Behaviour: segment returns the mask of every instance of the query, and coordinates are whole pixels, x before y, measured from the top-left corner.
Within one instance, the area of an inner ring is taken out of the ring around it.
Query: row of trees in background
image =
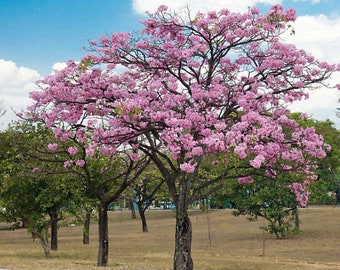
[[[148,231],[145,212],[157,198],[171,200],[164,186],[164,180],[154,166],[146,159],[142,159],[135,163],[129,158],[129,151],[124,150],[112,156],[100,155],[90,158],[85,156],[84,149],[78,141],[58,143],[49,129],[42,125],[33,125],[27,121],[0,132],[2,153],[1,158],[0,205],[7,210],[1,213],[2,221],[13,222],[15,227],[25,226],[34,238],[38,238],[43,246],[45,255],[49,256],[50,249],[58,250],[58,224],[65,216],[80,220],[84,223],[84,244],[89,244],[89,223],[91,214],[95,209],[99,227],[99,238],[108,241],[107,212],[110,206],[123,196],[129,202],[132,212],[136,204],[141,219],[143,232]],[[213,198],[213,208],[224,208],[232,205],[225,205],[227,201],[233,205],[235,215],[248,215],[250,220],[255,221],[259,216],[267,220],[267,225],[263,228],[281,239],[299,231],[297,210],[300,206],[290,184],[304,181],[304,176],[290,172],[281,174],[275,180],[258,171],[254,175],[254,182],[241,183],[233,177],[227,179],[215,192],[205,193],[204,189],[195,191],[196,199],[202,210],[206,207],[204,200]],[[336,204],[340,184],[338,160],[340,155],[339,141],[340,133],[330,121],[318,121],[311,120],[299,120],[301,125],[314,126],[332,148],[325,159],[318,161],[318,180],[310,184],[310,203],[323,204]],[[212,176],[224,167],[208,162],[203,172]],[[76,155],[81,160],[85,158],[86,162],[82,167],[69,164],[70,154],[74,159]],[[105,246],[99,252],[98,260],[106,253]],[[291,114],[292,118],[300,119],[300,114]],[[76,154],[71,151],[76,146],[80,149]],[[52,238],[49,243],[49,230]]]
[[[141,159],[137,161],[132,161],[124,150],[110,156],[98,154],[91,158],[85,156],[85,150],[78,141],[59,142],[56,148],[56,140],[50,130],[42,125],[33,125],[27,121],[1,133],[2,152],[1,167],[0,205],[6,210],[2,212],[2,220],[15,223],[17,227],[20,220],[33,236],[39,239],[48,258],[50,249],[57,250],[57,224],[62,218],[64,212],[73,215],[78,219],[84,219],[84,243],[88,243],[89,221],[90,213],[95,209],[98,214],[99,238],[102,243],[108,243],[108,225],[107,212],[110,205],[121,197],[124,192],[129,193],[128,188],[135,184],[138,179],[142,179],[141,174],[149,163],[148,159]],[[98,260],[106,259],[108,246],[100,246]],[[69,162],[71,155],[74,159],[77,155],[83,164],[73,164]],[[48,233],[51,226],[51,246],[48,241]],[[147,174],[152,176],[152,170]]]
[[[48,76],[38,84],[42,90],[30,93],[34,102],[23,117],[39,123],[28,128],[41,128],[49,134],[52,130],[54,137],[42,138],[34,149],[39,152],[41,166],[28,149],[21,152],[8,152],[9,157],[20,164],[4,171],[2,189],[10,191],[12,176],[18,177],[24,182],[28,177],[34,183],[42,181],[36,188],[35,202],[44,201],[38,196],[51,188],[54,181],[48,181],[47,176],[53,175],[57,186],[63,186],[69,192],[75,184],[80,205],[94,203],[98,212],[99,226],[98,266],[106,266],[108,261],[107,207],[138,180],[149,178],[149,171],[157,170],[155,179],[165,182],[166,189],[176,206],[174,270],[192,270],[191,244],[192,230],[188,209],[191,203],[224,189],[228,183],[237,182],[242,195],[234,197],[241,213],[270,218],[273,214],[283,216],[282,212],[262,212],[272,206],[282,205],[294,198],[295,205],[285,205],[293,210],[298,206],[305,206],[310,182],[314,179],[317,160],[325,157],[328,146],[312,127],[299,125],[300,121],[290,117],[290,112],[284,105],[307,97],[305,90],[327,85],[327,81],[340,67],[321,62],[302,50],[281,41],[280,36],[291,29],[289,23],[295,20],[295,11],[276,4],[263,16],[256,7],[243,14],[234,14],[225,9],[218,12],[199,13],[192,16],[189,9],[180,15],[167,11],[167,7],[162,6],[145,20],[141,35],[118,33],[90,42],[89,53],[80,61],[69,61],[64,69]],[[46,201],[39,216],[32,215],[26,222],[33,232],[45,243],[40,233],[47,223],[43,219],[47,214],[57,221],[60,215],[50,215],[59,201],[51,197]],[[33,133],[19,126],[13,130],[28,146],[36,142],[29,138]],[[275,233],[284,234],[287,228],[281,225],[284,218],[280,218],[268,227]],[[274,201],[267,195],[276,191],[269,186],[273,185],[283,190],[275,195],[285,197]],[[9,213],[17,214],[14,206]],[[70,194],[65,192],[66,201]],[[281,226],[277,232],[274,226]]]

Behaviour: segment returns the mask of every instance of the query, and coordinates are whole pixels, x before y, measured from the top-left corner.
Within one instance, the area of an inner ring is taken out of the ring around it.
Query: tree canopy
[[[95,150],[105,154],[115,153],[122,147],[129,147],[131,160],[137,160],[142,153],[149,157],[159,169],[176,204],[176,227],[174,269],[193,269],[191,254],[191,224],[187,212],[188,204],[194,196],[193,190],[212,185],[229,177],[238,177],[240,182],[251,182],[255,180],[250,173],[255,169],[263,169],[267,177],[276,177],[281,170],[298,170],[306,175],[306,180],[313,178],[313,158],[324,158],[327,146],[313,128],[301,128],[294,119],[289,118],[289,110],[283,105],[308,97],[305,90],[324,85],[333,72],[340,67],[317,61],[314,57],[290,44],[283,43],[279,37],[286,31],[290,31],[289,23],[295,20],[295,11],[275,4],[264,16],[254,7],[244,14],[231,13],[227,9],[191,15],[190,10],[185,14],[179,15],[167,11],[167,7],[161,6],[143,22],[144,28],[138,36],[120,32],[105,36],[90,43],[89,53],[79,62],[70,60],[66,68],[40,81],[41,90],[30,94],[35,103],[30,109],[28,117],[45,122],[62,141],[75,137],[85,145],[87,154],[91,156]],[[225,154],[223,172],[212,179],[198,179],[200,165],[205,158],[218,154]],[[228,163],[228,158],[235,155],[240,159],[248,158],[249,162],[245,166],[250,170],[239,170]],[[298,199],[304,191],[304,186],[294,189]]]

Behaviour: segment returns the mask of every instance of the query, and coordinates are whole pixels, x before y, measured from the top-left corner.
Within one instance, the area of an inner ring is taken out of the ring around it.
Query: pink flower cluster
[[[303,208],[307,206],[310,193],[305,186],[300,183],[293,183],[290,187],[294,193],[296,197],[297,203],[298,201],[299,206]]]
[[[76,147],[69,147],[68,150],[68,152],[70,155],[74,155],[78,153],[79,149]]]
[[[48,144],[48,149],[53,151],[57,150],[58,146],[58,144],[56,143],[52,143],[54,144]]]
[[[280,162],[287,171],[292,161],[303,171],[311,171],[310,157],[320,158],[325,156],[325,145],[321,136],[317,135],[313,129],[301,129],[295,121],[289,118],[289,111],[282,105],[309,97],[305,89],[316,87],[340,67],[318,62],[309,54],[292,45],[283,43],[279,37],[288,29],[287,23],[295,20],[295,11],[275,4],[264,16],[255,8],[244,14],[233,13],[225,9],[219,12],[199,13],[191,18],[180,18],[168,13],[166,6],[161,6],[155,14],[149,14],[149,18],[143,21],[142,37],[137,38],[127,33],[115,33],[90,43],[93,54],[86,55],[80,62],[69,61],[66,68],[41,80],[41,91],[30,93],[35,103],[29,109],[27,116],[33,119],[41,119],[54,130],[54,134],[61,140],[75,139],[87,146],[86,155],[93,156],[96,150],[106,155],[113,154],[121,147],[129,147],[134,151],[129,158],[138,160],[138,148],[142,148],[151,155],[169,153],[177,162],[178,169],[186,173],[193,173],[199,164],[196,160],[213,153],[236,154],[242,159],[250,158],[250,165],[256,169],[268,166],[267,173],[272,177],[278,173],[270,166]],[[70,147],[67,152],[74,157],[80,150],[76,147]],[[238,179],[242,183],[253,182],[251,176]],[[58,145],[52,144],[47,147],[55,151]],[[76,166],[84,166],[83,161],[77,161]],[[64,166],[70,166],[72,162],[66,162]]]
[[[251,176],[245,176],[247,177],[242,177],[238,178],[238,183],[241,184],[253,183],[254,181]]]

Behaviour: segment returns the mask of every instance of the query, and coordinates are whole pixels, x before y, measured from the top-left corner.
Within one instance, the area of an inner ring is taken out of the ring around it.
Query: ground
[[[217,210],[206,213],[196,212],[191,212],[191,218],[193,225],[193,238],[192,253],[195,269],[200,270],[273,270],[335,270],[340,269],[340,208],[328,207],[324,208],[309,208],[300,210],[301,224],[302,233],[288,240],[277,240],[272,236],[261,231],[259,227],[263,225],[263,221],[250,222],[244,217],[234,217],[230,210]],[[170,210],[155,210],[147,212],[147,217],[149,232],[143,234],[140,219],[132,220],[130,211],[115,211],[109,212],[110,228],[109,266],[104,269],[127,270],[172,270],[172,264],[174,244],[174,212]],[[13,231],[5,230],[6,224],[0,224],[0,268],[15,269],[96,269],[97,247],[97,227],[93,220],[90,235],[91,245],[82,245],[82,226],[62,226],[59,231],[59,251],[51,251],[51,258],[45,260],[42,248],[37,240],[33,241],[24,229]]]

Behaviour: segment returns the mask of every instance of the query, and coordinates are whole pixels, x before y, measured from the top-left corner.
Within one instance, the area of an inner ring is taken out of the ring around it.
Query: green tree
[[[2,167],[2,174],[0,190],[0,196],[6,208],[6,217],[7,221],[16,221],[21,220],[34,237],[39,239],[44,249],[45,255],[49,256],[50,249],[55,250],[58,248],[58,222],[61,218],[62,214],[61,208],[66,209],[67,205],[79,188],[75,186],[76,182],[70,180],[71,175],[66,175],[60,159],[56,154],[52,157],[44,147],[47,140],[53,139],[50,131],[41,126],[34,126],[28,123],[23,123],[9,129],[1,134],[3,138],[2,142],[7,142],[1,147],[7,155],[1,156],[1,161],[8,165]],[[51,226],[51,244],[49,247],[48,232]]]
[[[310,204],[332,204],[336,203],[336,197],[331,195],[339,194],[340,180],[340,167],[339,163],[340,155],[340,131],[335,128],[334,124],[328,119],[324,121],[319,121],[312,118],[307,118],[301,113],[294,113],[290,116],[298,121],[301,126],[306,127],[313,127],[316,129],[317,133],[322,135],[325,142],[332,148],[327,153],[326,157],[317,161],[318,167],[316,171],[318,178],[317,180],[312,182],[310,188],[311,193],[310,196]]]
[[[104,155],[97,150],[92,153],[81,141],[75,137],[70,137],[66,140],[56,139],[51,129],[46,127],[45,123],[38,123],[32,124],[26,121],[11,130],[11,149],[17,153],[20,166],[16,166],[16,172],[24,177],[32,176],[32,181],[26,183],[30,188],[34,188],[36,193],[29,190],[22,189],[20,194],[36,201],[41,207],[34,206],[42,218],[48,215],[51,219],[42,221],[45,229],[44,234],[41,230],[38,235],[45,247],[48,245],[47,232],[51,224],[51,247],[57,249],[57,223],[60,219],[61,213],[60,209],[66,209],[73,214],[77,215],[85,209],[86,219],[84,229],[84,243],[89,233],[89,214],[93,207],[97,208],[98,217],[99,237],[98,266],[107,265],[108,253],[108,220],[107,213],[109,204],[118,199],[121,195],[140,175],[149,161],[146,157],[135,161],[130,158],[130,150],[122,149],[111,155]],[[38,221],[32,221],[31,212],[27,209],[23,208],[24,219],[35,228]],[[15,187],[20,187],[21,183],[15,183],[17,175],[11,174],[9,181]],[[3,192],[10,196],[11,192],[4,188]],[[50,252],[46,249],[46,255]]]
[[[99,239],[99,246],[97,264],[99,266],[106,266],[108,262],[109,239],[108,232],[108,211],[109,205],[117,200],[139,177],[145,168],[149,163],[149,159],[144,157],[137,160],[130,159],[130,149],[121,149],[109,155],[105,155],[97,150],[91,149],[75,136],[68,138],[74,143],[66,149],[64,142],[49,146],[52,153],[66,152],[69,158],[64,162],[64,166],[71,173],[77,177],[80,186],[84,188],[84,194],[88,202],[95,202],[95,206],[97,210],[98,217]],[[84,233],[87,233],[88,228],[84,228]]]
[[[234,202],[237,209],[233,212],[235,216],[243,215],[247,215],[250,221],[257,221],[259,216],[267,220],[267,224],[261,228],[273,234],[279,239],[283,239],[291,235],[299,232],[299,229],[297,213],[299,205],[296,199],[296,196],[291,187],[292,183],[297,180],[289,176],[286,175],[273,178],[269,178],[265,176],[258,176],[262,181],[255,181],[252,183],[243,183],[241,184],[234,180],[230,185],[230,189],[226,196]]]

